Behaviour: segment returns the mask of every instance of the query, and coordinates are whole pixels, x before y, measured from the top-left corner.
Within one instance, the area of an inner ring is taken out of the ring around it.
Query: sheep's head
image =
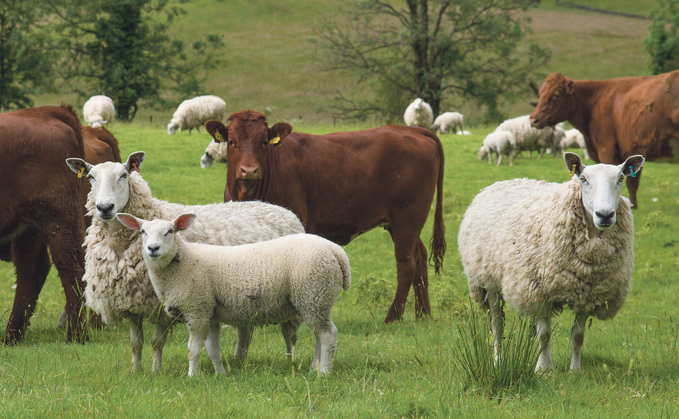
[[[477,150],[477,156],[479,160],[483,160],[487,158],[489,151],[487,147],[488,146],[483,145],[482,147]]]
[[[178,129],[179,130],[181,131],[181,121],[174,117],[168,125],[167,130],[168,135],[172,135],[176,133]]]
[[[607,230],[615,224],[622,184],[626,176],[636,176],[642,168],[645,161],[644,157],[640,155],[631,156],[625,162],[620,165],[598,164],[590,166],[585,166],[578,155],[567,151],[564,155],[564,160],[572,175],[577,177],[582,185],[582,200],[587,216],[598,230]]]
[[[129,200],[129,174],[134,170],[139,170],[146,154],[140,151],[131,154],[125,163],[111,162],[102,163],[94,166],[78,158],[70,158],[66,161],[71,170],[81,176],[86,176],[90,181],[95,204],[97,217],[107,223],[113,220],[118,212],[124,209]]]
[[[150,221],[144,220],[125,213],[121,213],[116,216],[122,225],[133,230],[140,231],[142,239],[142,249],[146,258],[151,261],[160,260],[169,254],[174,256],[175,242],[175,236],[178,231],[187,230],[196,218],[196,214],[182,214],[173,221],[169,221],[158,219]]]

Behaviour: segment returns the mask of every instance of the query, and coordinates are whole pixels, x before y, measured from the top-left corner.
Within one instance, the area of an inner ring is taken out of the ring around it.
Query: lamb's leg
[[[510,158],[510,166],[512,166],[514,162],[514,159],[516,155],[516,150],[512,149],[514,150],[510,150],[509,154]]]
[[[129,315],[130,329],[130,339],[132,351],[132,371],[141,371],[142,366],[141,364],[141,360],[143,344],[143,317],[138,315]]]
[[[249,348],[252,338],[254,327],[237,327],[237,347],[236,352],[234,358],[242,362],[246,361]]]
[[[338,334],[337,329],[332,320],[329,320],[329,324],[322,328],[318,327],[313,328],[316,336],[316,345],[314,359],[312,363],[311,370],[312,372],[316,370],[322,375],[328,375],[331,371],[335,352],[337,344],[337,338]]]
[[[499,364],[502,347],[502,343],[504,328],[504,313],[502,307],[502,299],[498,293],[492,292],[488,292],[488,301],[490,308],[490,315],[491,327],[494,339],[494,347],[495,363]]]
[[[289,321],[281,323],[281,331],[286,343],[286,347],[288,358],[293,362],[296,358],[296,351],[297,331],[302,321],[299,315]]]
[[[502,159],[503,158],[502,151],[498,151],[497,160],[497,161],[496,165],[499,166],[501,165]]]
[[[162,369],[162,354],[167,337],[169,331],[170,325],[163,322],[157,322],[154,328],[154,332],[152,338],[153,360],[153,366],[152,368],[153,372],[160,372]]]
[[[538,361],[535,370],[537,371],[546,371],[552,368],[553,363],[552,361],[550,341],[551,333],[551,317],[547,316],[548,317],[541,317],[537,319],[536,330],[540,347],[540,352]]]
[[[488,163],[491,164],[492,164],[492,152],[489,148],[488,153]]]
[[[581,365],[580,361],[581,349],[584,339],[586,323],[588,316],[583,314],[580,314],[576,316],[571,332],[572,350],[572,358],[570,366],[570,370],[577,373],[581,373]]]
[[[225,374],[225,370],[221,360],[220,335],[220,323],[214,323],[210,325],[210,329],[205,344],[207,353],[209,357],[212,362],[215,369],[215,374]]]
[[[197,325],[194,323],[189,331],[190,334],[188,355],[189,361],[189,368],[188,375],[193,376],[197,374],[199,370],[199,361],[202,348],[210,331],[210,324],[201,325]],[[189,323],[187,320],[187,326]]]

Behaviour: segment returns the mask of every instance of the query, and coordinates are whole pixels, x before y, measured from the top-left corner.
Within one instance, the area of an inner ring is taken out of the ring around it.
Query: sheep
[[[224,120],[226,105],[224,100],[216,96],[210,95],[204,95],[185,100],[177,108],[167,128],[168,135],[172,135],[176,132],[188,129],[190,135],[193,128],[196,128],[200,134],[200,128],[207,120],[212,119]]]
[[[604,320],[614,317],[625,302],[630,285],[633,266],[633,219],[629,199],[620,196],[622,182],[627,175],[637,176],[645,161],[641,155],[630,156],[621,166],[602,164],[585,166],[577,154],[565,153],[564,160],[574,178],[564,183],[551,183],[523,178],[498,182],[483,189],[472,201],[461,222],[458,239],[459,251],[472,298],[483,308],[489,311],[494,338],[496,363],[499,359],[504,323],[503,300],[523,313],[537,316],[536,329],[541,348],[535,371],[550,369],[553,365],[550,348],[551,315],[568,305],[576,317],[571,331],[572,353],[570,369],[575,372],[581,372],[580,353],[584,337],[586,319],[591,316]]]
[[[430,127],[433,122],[433,112],[429,104],[425,102],[421,98],[417,98],[408,106],[404,114],[404,120],[407,126],[415,126]]]
[[[563,150],[568,149],[566,148],[580,147],[582,151],[584,159],[591,160],[589,155],[584,137],[582,133],[578,129],[572,128],[574,129],[566,130],[564,136],[561,140],[560,145],[560,149]]]
[[[222,142],[218,143],[213,141],[211,141],[208,145],[203,156],[201,158],[201,168],[207,168],[211,167],[214,161],[226,164],[227,162],[227,154],[228,142]]]
[[[553,134],[553,127],[546,127],[542,129],[538,129],[531,126],[530,121],[530,114],[521,116],[506,120],[496,127],[495,131],[510,131],[516,136],[517,147],[518,151],[525,150],[529,151],[529,157],[532,158],[532,153],[535,149],[540,152],[538,158],[541,158]]]
[[[93,186],[86,203],[87,214],[92,216],[92,224],[87,230],[84,242],[86,250],[85,258],[84,293],[87,305],[95,312],[101,315],[104,323],[113,324],[124,318],[129,319],[133,357],[132,370],[141,370],[141,353],[143,345],[143,321],[147,318],[155,324],[152,340],[153,352],[153,371],[160,371],[162,367],[162,352],[168,330],[172,321],[159,307],[159,301],[154,291],[140,252],[142,240],[139,234],[125,228],[115,219],[115,215],[123,210],[136,216],[148,218],[164,217],[170,218],[189,211],[200,215],[202,219],[183,234],[186,240],[213,244],[233,245],[271,239],[283,235],[305,232],[303,226],[295,214],[288,210],[278,206],[257,201],[223,203],[199,206],[189,206],[172,203],[154,198],[148,185],[138,172],[145,158],[145,152],[135,152],[130,155],[125,163],[103,163],[93,166],[80,159],[68,159],[67,163],[72,170],[86,176]],[[241,358],[247,350],[252,328],[238,328],[237,358]]]
[[[94,128],[97,128],[105,125],[112,121],[115,115],[115,107],[113,101],[110,97],[103,95],[96,95],[89,98],[85,103],[83,107],[83,116],[86,123]]]
[[[502,158],[503,154],[508,154],[510,158],[510,166],[513,165],[514,158],[516,153],[516,137],[509,131],[495,131],[488,134],[483,141],[483,145],[477,152],[478,159],[482,160],[487,157],[489,164],[492,164],[492,154],[494,151],[497,155],[497,166],[501,165]]]
[[[226,373],[221,360],[220,339],[220,322],[245,327],[261,326],[290,321],[300,315],[315,333],[316,345],[311,371],[318,370],[321,375],[330,374],[337,342],[337,329],[332,320],[332,309],[342,289],[349,290],[351,279],[349,259],[341,246],[319,236],[308,234],[289,235],[264,242],[229,247],[186,242],[178,233],[187,229],[196,218],[196,214],[182,214],[173,221],[156,220],[150,221],[120,213],[116,217],[125,226],[142,234],[143,242],[142,253],[154,288],[168,316],[183,317],[189,333],[189,377],[198,373],[200,353],[204,343],[217,375]],[[291,333],[296,334],[296,328]]]
[[[552,134],[548,140],[549,153],[551,153],[553,157],[562,156],[563,150],[561,147],[561,142],[565,136],[565,122],[560,122],[554,126]]]
[[[430,129],[433,131],[436,131],[440,134],[444,134],[449,131],[456,132],[455,130],[459,125],[460,133],[464,133],[463,115],[458,112],[446,112],[437,116],[433,124]]]

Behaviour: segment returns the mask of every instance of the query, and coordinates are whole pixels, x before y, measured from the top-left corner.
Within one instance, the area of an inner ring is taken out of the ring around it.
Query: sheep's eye
[[[583,176],[580,177],[581,182],[586,183],[587,183],[587,179]]]
[[[167,236],[175,231],[172,229],[171,229],[169,230],[165,233],[165,236]]]
[[[623,175],[622,174],[619,178],[619,182],[622,182],[624,180],[625,176]]]
[[[128,173],[126,172],[124,172],[121,177],[121,179],[124,179],[128,177]]]
[[[140,231],[141,235],[145,235],[147,234],[145,230],[141,229]]]

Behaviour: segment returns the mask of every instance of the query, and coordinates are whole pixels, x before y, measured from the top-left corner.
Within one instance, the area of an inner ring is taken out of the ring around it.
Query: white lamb
[[[590,157],[588,153],[586,143],[583,134],[577,129],[573,128],[565,131],[565,134],[560,143],[560,149],[563,150],[570,148],[580,147],[582,151],[583,156],[586,160],[590,160]]]
[[[189,211],[200,215],[200,221],[183,233],[186,240],[221,245],[235,245],[267,240],[284,235],[304,232],[303,226],[294,213],[279,206],[257,201],[224,203],[192,206],[176,204],[154,198],[148,185],[138,172],[145,158],[145,152],[135,152],[130,155],[125,163],[106,162],[93,166],[80,159],[67,159],[68,164],[74,172],[87,176],[93,186],[85,205],[93,221],[87,231],[84,243],[86,248],[84,281],[86,285],[84,293],[87,305],[94,311],[101,314],[104,323],[111,324],[122,318],[129,318],[133,359],[133,370],[141,369],[141,355],[143,344],[143,320],[148,319],[155,324],[152,340],[153,352],[153,371],[159,371],[162,366],[162,352],[172,319],[165,315],[151,283],[141,253],[142,239],[138,233],[125,228],[116,220],[115,215],[122,211],[144,218],[172,218]],[[238,328],[238,346],[236,356],[242,359],[246,354],[253,328]],[[294,343],[286,339],[289,351],[294,348]],[[282,329],[290,326],[282,323]]]
[[[110,97],[103,95],[96,95],[89,98],[85,103],[83,107],[83,115],[85,122],[95,128],[103,126],[109,123],[115,117],[115,107],[113,101]]]
[[[482,190],[474,199],[465,214],[459,229],[458,245],[471,296],[482,307],[490,311],[491,325],[495,341],[496,363],[499,359],[504,324],[503,299],[524,314],[537,316],[537,333],[541,348],[536,370],[546,370],[553,366],[550,347],[551,315],[567,305],[574,311],[575,321],[571,332],[572,348],[571,371],[581,371],[580,352],[583,342],[586,321],[591,315],[603,320],[614,317],[626,300],[633,270],[633,220],[629,199],[620,196],[623,179],[628,175],[637,176],[645,161],[641,155],[631,156],[620,166],[601,164],[585,167],[576,153],[565,153],[564,160],[574,177],[562,184],[526,179],[515,179],[495,183]]]
[[[220,143],[217,143],[211,140],[206,149],[204,154],[201,158],[201,168],[210,168],[215,161],[221,163],[227,163],[227,156],[228,142],[225,141]]]
[[[226,105],[224,100],[216,96],[210,95],[204,95],[185,100],[180,104],[174,113],[167,129],[169,136],[176,132],[188,129],[190,135],[193,128],[196,128],[200,134],[200,128],[207,120],[212,119],[224,120]]]
[[[458,126],[460,134],[464,132],[464,126],[463,115],[458,112],[446,112],[437,116],[433,124],[430,129],[433,131],[437,131],[440,134],[444,134],[449,131],[455,133]]]
[[[430,127],[433,122],[433,112],[430,105],[420,98],[417,98],[408,106],[404,114],[404,121],[407,126],[415,126]]]
[[[148,221],[125,214],[118,214],[118,220],[131,229],[141,232],[143,239],[142,251],[154,288],[168,315],[183,318],[189,331],[189,377],[198,373],[200,353],[204,344],[217,374],[225,374],[221,360],[220,339],[220,322],[243,327],[261,326],[292,321],[300,315],[315,333],[316,346],[311,368],[323,374],[330,374],[337,342],[337,329],[332,320],[332,309],[342,289],[348,290],[351,280],[349,258],[340,246],[326,239],[310,234],[296,234],[258,243],[227,247],[186,242],[178,233],[187,229],[197,217],[193,214],[184,214],[172,221],[156,220]],[[287,331],[296,335],[296,328]]]
[[[483,141],[482,147],[478,150],[477,155],[479,160],[488,159],[489,164],[492,164],[492,154],[496,152],[497,158],[497,166],[501,165],[503,154],[508,154],[510,158],[510,166],[513,165],[514,158],[516,153],[516,138],[510,131],[495,131],[488,134]]]
[[[538,158],[541,158],[553,135],[553,127],[546,127],[542,129],[538,129],[531,126],[530,121],[530,114],[521,116],[506,120],[497,127],[494,131],[510,131],[515,135],[518,151],[524,150],[529,151],[529,157],[532,158],[532,152],[536,149],[539,153]]]

